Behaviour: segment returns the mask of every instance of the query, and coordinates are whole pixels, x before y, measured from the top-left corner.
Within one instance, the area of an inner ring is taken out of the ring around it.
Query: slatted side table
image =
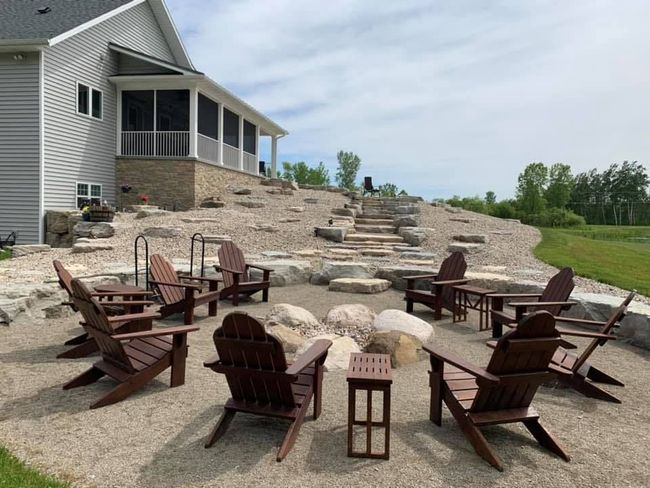
[[[384,354],[358,353],[351,353],[347,375],[348,389],[348,456],[370,458],[389,459],[390,435],[390,400],[392,379],[390,355]],[[372,453],[372,427],[383,427],[385,432],[385,444],[383,453]],[[383,413],[381,421],[372,421],[372,391],[383,391]],[[354,425],[366,426],[366,448],[364,452],[354,451],[353,434]],[[365,390],[367,394],[367,411],[365,420],[356,420],[356,390]]]
[[[490,327],[489,319],[490,299],[489,294],[494,293],[495,290],[488,289],[470,285],[458,285],[452,287],[453,293],[453,302],[456,306],[453,315],[453,322],[463,321],[467,321],[467,313],[468,309],[473,309],[478,311],[479,315],[479,331],[488,330]],[[471,297],[475,298],[473,301]]]

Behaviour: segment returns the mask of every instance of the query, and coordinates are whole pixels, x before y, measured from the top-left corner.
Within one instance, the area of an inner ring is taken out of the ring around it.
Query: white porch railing
[[[258,166],[257,159],[256,155],[248,153],[244,151],[243,154],[243,170],[250,173],[257,174],[259,169]]]
[[[219,142],[216,140],[209,137],[203,135],[199,133],[197,136],[197,153],[199,157],[215,163],[219,163]]]
[[[239,149],[224,143],[223,146],[223,159],[224,159],[223,163],[224,165],[232,168],[239,169]]]
[[[189,153],[190,131],[123,131],[121,137],[121,154],[124,156],[151,156],[174,157],[187,157]]]

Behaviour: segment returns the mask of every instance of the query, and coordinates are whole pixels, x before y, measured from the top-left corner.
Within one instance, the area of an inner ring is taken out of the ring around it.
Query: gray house
[[[178,210],[197,206],[203,199],[219,195],[226,184],[245,184],[260,178],[259,146],[261,137],[271,138],[273,175],[276,167],[277,140],[288,133],[280,126],[194,68],[163,0],[0,0],[0,238],[15,230],[20,243],[46,242],[43,218],[49,209],[76,209],[82,201],[108,202],[119,207],[137,202],[140,195],[149,195],[151,203]],[[133,188],[129,193],[121,191],[122,186]]]

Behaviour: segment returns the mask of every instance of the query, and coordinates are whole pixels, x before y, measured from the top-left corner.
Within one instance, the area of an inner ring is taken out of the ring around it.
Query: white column
[[[256,162],[256,166],[255,173],[259,175],[259,171],[260,151],[260,129],[259,125],[256,125],[255,144]]]
[[[122,91],[119,87],[117,90],[117,102],[116,125],[116,153],[118,156],[122,155]]]
[[[277,136],[272,136],[272,155],[271,176],[273,178],[277,178],[277,140],[278,140]]]
[[[224,107],[222,103],[219,103],[218,106],[218,163],[222,165],[224,164],[223,153],[223,136],[224,132],[223,131],[224,120],[223,113]]]
[[[244,127],[244,118],[240,114],[239,119],[239,169],[243,171],[244,170],[243,157],[243,149]]]
[[[190,89],[189,126],[189,156],[194,158],[198,157],[197,151],[198,133],[198,89],[195,87]]]

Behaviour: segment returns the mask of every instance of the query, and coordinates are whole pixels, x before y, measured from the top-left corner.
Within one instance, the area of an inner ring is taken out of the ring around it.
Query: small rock
[[[434,336],[434,330],[432,326],[426,322],[414,316],[400,310],[392,309],[388,309],[381,312],[376,318],[373,324],[374,331],[400,331],[415,336],[423,344],[429,342]]]
[[[372,279],[348,278],[340,278],[329,281],[329,291],[333,291],[350,293],[375,294],[383,292],[390,288],[391,282],[387,280],[370,278]]]
[[[448,220],[451,222],[471,223],[475,222],[477,220],[472,218],[456,217],[450,217]]]
[[[414,252],[408,251],[400,253],[400,259],[407,260],[419,260],[430,261],[436,258],[434,253],[418,252]]]
[[[278,195],[282,194],[282,189],[278,188],[269,188],[271,189],[267,189],[266,192],[272,195]]]
[[[236,203],[241,206],[248,208],[262,208],[266,206],[266,202],[259,200],[245,200],[243,201],[237,201]]]
[[[148,227],[143,230],[143,234],[147,237],[170,238],[179,237],[181,234],[181,229],[174,227]]]
[[[316,204],[318,203],[318,199],[316,198],[307,198],[303,199],[303,202],[309,204]]]
[[[282,218],[278,220],[278,223],[292,223],[301,222],[301,219],[299,218]]]
[[[258,223],[250,226],[248,227],[258,231],[262,231],[272,233],[278,232],[280,230],[278,227],[271,224]]]
[[[297,213],[301,213],[305,211],[305,207],[295,206],[294,207],[290,207],[286,210]]]
[[[204,242],[206,243],[221,244],[225,242],[231,242],[232,240],[231,236],[225,235],[203,235]]]
[[[393,330],[375,332],[370,338],[364,350],[369,353],[389,354],[391,357],[391,364],[394,368],[403,366],[414,363],[427,358],[427,354],[422,348],[422,342],[415,336],[404,332]]]
[[[290,258],[292,257],[292,255],[286,252],[282,251],[264,251],[260,253],[263,256],[269,258],[277,259]]]
[[[251,189],[247,188],[237,188],[233,190],[233,194],[240,195],[251,195],[252,191]]]
[[[458,207],[456,207],[446,206],[448,207],[444,207],[445,211],[446,211],[453,214],[458,214],[462,213],[462,209]]]

